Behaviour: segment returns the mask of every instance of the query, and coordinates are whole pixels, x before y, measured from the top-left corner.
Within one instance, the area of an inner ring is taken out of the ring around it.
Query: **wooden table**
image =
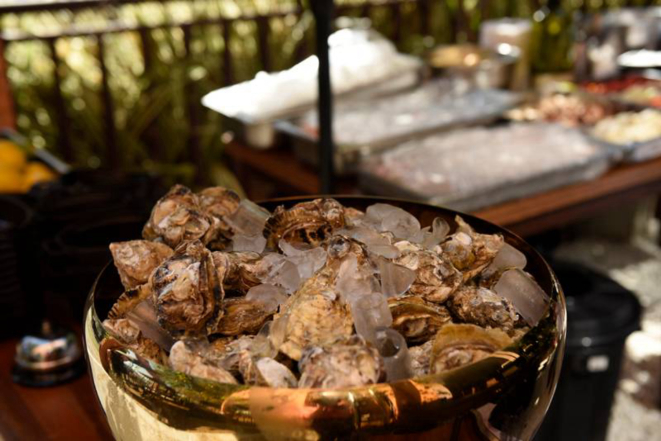
[[[87,374],[67,384],[49,388],[27,388],[13,383],[10,376],[10,371],[16,343],[15,339],[0,341],[0,441],[30,441],[34,440],[75,441],[113,440],[101,408],[92,389],[91,380]]]
[[[599,178],[588,182],[574,184],[524,198],[510,201],[477,211],[473,214],[510,229],[524,236],[538,233],[586,218],[646,196],[661,194],[661,157],[647,162],[617,166]],[[243,182],[250,180],[251,174],[258,173],[277,183],[286,185],[295,193],[306,195],[318,194],[319,182],[316,170],[300,162],[291,151],[282,148],[273,150],[258,151],[234,142],[227,147],[226,152],[235,165]],[[336,194],[359,194],[356,179],[339,178],[336,183]]]

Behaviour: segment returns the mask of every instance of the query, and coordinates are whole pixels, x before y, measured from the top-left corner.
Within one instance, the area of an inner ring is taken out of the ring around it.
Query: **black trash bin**
[[[612,280],[580,265],[556,261],[551,264],[564,290],[567,301],[568,322],[567,341],[561,375],[551,407],[535,439],[537,441],[603,441],[606,437],[610,413],[619,376],[625,341],[632,332],[639,329],[641,306],[633,294]]]

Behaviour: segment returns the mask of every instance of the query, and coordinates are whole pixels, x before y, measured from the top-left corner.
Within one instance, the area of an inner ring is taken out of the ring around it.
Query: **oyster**
[[[241,297],[224,299],[224,313],[217,326],[215,332],[227,336],[234,336],[244,334],[256,334],[264,324],[273,315],[273,311],[269,312],[262,302]]]
[[[173,334],[179,334],[183,333],[188,335],[211,334],[215,332],[219,321],[223,313],[222,303],[224,292],[217,275],[210,252],[199,241],[195,241],[178,248],[173,256],[156,269],[150,278],[159,324]]]
[[[238,208],[241,201],[240,197],[233,191],[222,187],[211,187],[198,192],[199,204],[203,212],[208,215],[213,217],[217,221],[215,225],[216,231],[215,239],[208,244],[210,248],[221,250],[226,248],[231,241],[233,234],[232,228],[227,221],[227,217],[233,214]]]
[[[388,303],[393,318],[392,327],[403,335],[409,344],[416,344],[425,342],[434,336],[443,325],[452,321],[451,315],[446,307],[428,302],[421,298],[416,296],[405,296],[397,298],[389,298]]]
[[[266,223],[264,230],[264,235],[267,239],[267,245],[275,250],[281,238],[293,245],[303,243],[318,246],[331,236],[333,230],[344,227],[345,223],[344,207],[334,199],[317,199],[312,201],[300,203],[287,210],[281,206],[276,209]]]
[[[507,332],[511,331],[518,319],[518,315],[513,305],[508,300],[489,289],[475,286],[464,286],[454,293],[447,306],[453,314],[463,322],[471,323],[483,327],[488,327],[499,328]]]
[[[253,343],[254,336],[242,336],[242,337],[230,339],[226,338],[222,338],[215,340],[200,353],[206,362],[221,367],[241,379],[243,367],[247,365],[246,359],[251,358],[250,349]]]
[[[444,242],[435,248],[438,253],[449,259],[453,266],[463,273],[463,277],[464,281],[470,280],[477,275],[492,262],[504,244],[504,239],[500,234],[491,235],[476,233],[460,216],[456,216],[456,221],[458,225],[457,231]]]
[[[148,283],[126,291],[121,295],[112,307],[108,314],[108,319],[114,319],[123,318],[140,303],[152,296],[152,291],[150,286]]]
[[[143,336],[139,328],[132,323],[129,319],[122,318],[120,319],[108,319],[104,320],[103,325],[107,332],[136,353],[143,357],[159,363],[163,364],[167,357],[165,353],[156,342]]]
[[[111,243],[109,247],[116,267],[120,276],[122,283],[126,289],[132,289],[146,283],[154,269],[160,265],[164,260],[172,256],[173,250],[165,244],[141,240],[134,240],[130,241]]]
[[[416,272],[416,279],[411,286],[408,292],[409,294],[419,296],[430,302],[441,303],[447,300],[454,291],[460,286],[463,281],[461,274],[454,266],[436,253],[432,251],[424,250],[411,244],[405,244],[397,243],[398,248],[406,250],[399,258],[393,261]]]
[[[368,345],[358,336],[354,335],[350,337],[328,342],[322,345],[309,347],[303,354],[299,364],[301,376],[297,385],[302,388],[320,388],[351,387],[377,383],[385,378],[385,372],[382,361],[376,349]]]
[[[430,366],[430,373],[438,373],[460,367],[480,360],[488,356],[492,353],[511,344],[513,340],[504,332],[497,329],[486,329],[470,324],[447,324],[439,331],[433,341]]]
[[[353,331],[353,320],[349,306],[345,303],[334,289],[332,281],[335,273],[328,264],[313,277],[307,280],[303,285],[281,308],[281,312],[276,315],[276,320],[285,314],[288,316],[285,327],[283,343],[277,348],[283,353],[295,360],[299,360],[304,348],[311,345],[322,345],[330,343],[339,337],[350,336]]]
[[[214,227],[217,220],[203,212],[196,195],[189,189],[181,185],[175,185],[170,191],[157,202],[152,211],[149,219],[143,230],[143,238],[151,241],[160,240],[174,249],[183,242],[197,240],[207,243],[211,241],[217,233]]]
[[[243,294],[247,293],[249,289],[262,283],[259,277],[261,269],[260,262],[264,259],[258,253],[250,252],[232,252],[228,253],[215,251],[211,253],[213,262],[217,275],[225,290],[230,291],[234,291]]]
[[[170,366],[176,370],[194,376],[223,383],[238,384],[236,378],[229,372],[220,366],[211,363],[197,352],[193,346],[182,340],[174,344],[171,349],[169,357]]]
[[[344,207],[345,221],[348,227],[352,227],[356,226],[360,224],[366,213],[362,211],[355,208],[349,207]]]
[[[429,371],[432,350],[433,340],[430,340],[421,345],[408,348],[411,361],[411,366],[414,376],[422,376],[427,375]]]

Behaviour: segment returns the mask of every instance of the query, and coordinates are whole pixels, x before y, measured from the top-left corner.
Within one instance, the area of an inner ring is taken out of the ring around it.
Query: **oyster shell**
[[[318,246],[331,236],[333,230],[345,226],[344,207],[334,199],[317,199],[312,201],[300,203],[287,210],[282,206],[278,207],[267,221],[264,230],[264,235],[267,239],[267,245],[275,250],[281,238],[293,245],[303,243]]]
[[[170,366],[176,370],[194,376],[223,383],[238,384],[236,378],[229,372],[220,366],[211,363],[197,352],[194,347],[181,339],[173,345],[170,352],[169,359]]]
[[[349,306],[343,301],[334,288],[333,280],[336,273],[332,267],[332,262],[327,262],[327,265],[314,276],[306,281],[303,285],[281,308],[281,312],[276,315],[276,320],[285,314],[288,316],[285,327],[283,343],[278,348],[281,352],[295,360],[299,360],[305,347],[312,345],[322,345],[330,343],[340,337],[352,335],[353,329],[353,320]]]
[[[504,238],[500,235],[491,235],[476,233],[460,216],[456,216],[456,221],[458,225],[457,231],[444,242],[435,248],[435,250],[449,260],[455,268],[462,272],[464,281],[470,280],[477,275],[492,262],[504,244]]]
[[[402,297],[388,299],[388,305],[392,314],[393,320],[392,327],[403,335],[409,344],[419,344],[427,341],[435,335],[442,326],[452,321],[452,317],[446,307],[428,302],[419,297],[413,296],[406,296]]]
[[[366,344],[363,339],[356,335],[350,337],[328,342],[323,345],[311,347],[305,350],[299,363],[299,368],[301,376],[297,385],[302,388],[320,388],[351,387],[377,383],[385,378],[385,372],[382,361],[376,349]]]
[[[259,277],[261,268],[260,263],[263,258],[258,253],[250,252],[232,252],[228,253],[215,251],[211,254],[214,266],[216,270],[218,277],[222,284],[224,289],[228,291],[234,291],[243,294],[247,293],[249,289],[262,283]]]
[[[227,217],[234,213],[239,206],[241,199],[234,191],[221,187],[211,187],[198,192],[199,204],[203,212],[216,220],[215,226],[216,232],[215,237],[212,242],[207,245],[212,249],[223,250],[230,244],[234,232],[227,221]]]
[[[486,288],[474,286],[465,286],[456,291],[448,303],[448,307],[454,315],[464,322],[475,324],[482,327],[488,327],[499,328],[507,332],[511,331],[518,319],[518,315],[514,307],[510,302],[493,291]]]
[[[143,238],[151,241],[160,240],[173,248],[187,241],[199,240],[207,244],[217,233],[214,227],[217,220],[203,212],[196,195],[189,189],[181,185],[175,185],[170,191],[157,202],[152,211],[149,219],[143,229]]]
[[[108,314],[108,319],[116,319],[124,317],[139,304],[152,296],[152,291],[151,287],[148,283],[126,291],[121,295],[112,307]]]
[[[167,260],[155,270],[150,279],[159,323],[162,327],[174,334],[201,335],[216,333],[216,328],[223,313],[222,302],[224,295],[224,291],[219,281],[210,252],[198,240],[185,245],[177,249],[174,256]]]
[[[164,260],[172,256],[173,250],[165,244],[141,240],[134,240],[130,241],[111,243],[109,247],[116,267],[120,276],[122,283],[126,289],[132,289],[146,283],[154,269],[160,265]]]
[[[421,345],[412,347],[409,348],[409,354],[411,361],[411,368],[415,377],[423,376],[429,374],[430,363],[433,344],[433,340],[430,340]]]
[[[139,328],[124,317],[119,319],[108,319],[104,320],[103,325],[107,332],[136,353],[143,357],[164,365],[167,358],[165,353],[156,342],[143,336]]]
[[[492,353],[511,344],[513,340],[504,332],[497,329],[487,329],[469,324],[448,324],[439,331],[433,341],[430,366],[430,373],[438,373],[460,367],[480,360],[488,356]]]
[[[411,295],[419,296],[430,302],[441,303],[445,302],[456,289],[461,285],[463,281],[461,273],[449,262],[445,260],[435,252],[422,249],[412,244],[403,245],[398,242],[397,247],[405,250],[400,257],[394,260],[395,263],[406,267],[416,272],[416,279],[411,286],[408,292]]]
[[[217,326],[215,332],[227,336],[234,336],[244,334],[256,334],[264,324],[273,314],[273,312],[269,312],[261,302],[254,300],[247,299],[242,297],[224,299],[224,313]]]

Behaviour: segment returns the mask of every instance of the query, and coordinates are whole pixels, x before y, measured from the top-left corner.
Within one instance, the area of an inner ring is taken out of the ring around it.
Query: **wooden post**
[[[16,128],[16,117],[13,98],[9,81],[7,74],[7,64],[4,56],[6,43],[4,40],[0,39],[0,66],[0,127]]]

